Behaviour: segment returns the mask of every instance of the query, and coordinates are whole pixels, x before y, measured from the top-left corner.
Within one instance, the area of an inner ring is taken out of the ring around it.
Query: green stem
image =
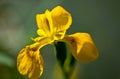
[[[68,62],[64,64],[64,67],[61,67],[64,75],[65,79],[70,79],[70,78],[73,73],[73,71],[75,67],[75,61],[74,57],[70,54],[70,56],[69,58],[68,56],[66,60],[70,60]],[[67,70],[68,69],[70,70]]]
[[[70,78],[75,67],[75,60],[71,53],[67,53],[67,51],[66,44],[63,42],[56,42],[54,43],[56,50],[56,56],[60,66],[61,66],[62,71],[65,78],[66,79],[70,79]]]

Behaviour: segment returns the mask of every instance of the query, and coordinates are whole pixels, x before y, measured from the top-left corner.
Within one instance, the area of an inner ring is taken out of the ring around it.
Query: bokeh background
[[[33,42],[29,39],[32,37],[36,37],[37,36],[36,32],[37,28],[35,17],[37,13],[42,13],[47,9],[51,10],[53,8],[58,5],[62,6],[72,14],[73,19],[73,23],[71,27],[67,32],[69,34],[77,32],[87,32],[91,34],[99,50],[99,55],[100,53],[98,60],[88,64],[77,62],[78,69],[77,70],[79,71],[77,79],[120,79],[120,1],[118,0],[0,0],[0,79],[28,79],[24,76],[20,75],[18,71],[17,72],[16,61],[17,55],[20,50],[28,44],[32,43]],[[45,63],[44,72],[42,76],[42,79],[53,79],[54,74],[54,70],[56,63],[56,58],[54,52],[54,48],[52,45],[48,45],[41,49],[41,52],[44,58]]]

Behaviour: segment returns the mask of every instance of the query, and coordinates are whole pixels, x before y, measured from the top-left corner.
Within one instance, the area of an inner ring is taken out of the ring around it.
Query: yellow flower
[[[31,79],[38,79],[41,75],[43,72],[43,59],[39,51],[42,47],[48,44],[52,44],[55,41],[60,41],[68,43],[69,47],[70,46],[72,53],[76,60],[83,62],[90,62],[96,59],[97,59],[98,55],[98,51],[90,35],[91,34],[85,33],[77,33],[69,35],[66,34],[66,31],[70,26],[72,22],[72,18],[70,13],[65,10],[65,9],[60,6],[56,6],[52,11],[46,10],[44,14],[38,14],[36,15],[36,19],[38,27],[37,34],[38,32],[39,37],[32,39],[36,42],[35,43],[31,45],[29,45],[22,49],[18,55],[17,60],[17,65],[18,69],[21,74],[26,75]]]

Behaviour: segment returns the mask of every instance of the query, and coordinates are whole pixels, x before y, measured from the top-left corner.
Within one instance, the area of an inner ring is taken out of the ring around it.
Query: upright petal
[[[49,12],[50,11],[46,10],[45,14],[38,14],[36,15],[36,19],[38,27],[38,32],[37,30],[38,35],[43,36],[49,36],[50,34],[50,25],[49,21],[47,17],[49,13]]]
[[[53,25],[55,36],[55,38],[62,39],[63,38],[66,31],[70,26],[72,22],[72,18],[70,13],[65,10],[65,9],[60,6],[58,6],[54,8],[51,12],[51,14]]]
[[[79,61],[88,63],[89,62],[90,62],[98,58],[98,51],[91,37],[88,33],[76,33],[65,37],[65,39],[68,43],[69,44],[72,51],[73,56]]]
[[[43,72],[43,59],[39,52],[39,47],[35,47],[38,45],[36,44],[34,45],[33,43],[33,46],[31,45],[27,46],[23,49],[22,49],[18,55],[17,60],[17,65],[18,69],[21,74],[26,75],[31,79],[38,79],[39,75],[40,77]],[[31,48],[32,46],[33,48]]]

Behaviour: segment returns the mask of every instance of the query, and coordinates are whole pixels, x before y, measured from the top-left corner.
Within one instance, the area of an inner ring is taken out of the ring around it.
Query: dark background
[[[26,77],[19,74],[16,67],[16,58],[19,51],[28,44],[31,44],[32,41],[30,39],[31,37],[35,37],[37,36],[36,32],[37,28],[35,17],[37,13],[42,13],[47,9],[51,10],[53,8],[58,5],[59,5],[63,6],[66,10],[70,12],[73,18],[73,22],[70,28],[66,33],[71,34],[77,32],[87,32],[91,34],[95,42],[100,54],[98,60],[88,64],[77,62],[78,71],[78,78],[76,79],[120,79],[120,51],[119,53],[120,47],[120,30],[119,32],[120,26],[120,1],[118,0],[0,0],[0,79],[27,79]],[[54,49],[53,45],[48,45],[41,49],[41,54],[43,55],[45,64],[44,71],[42,78],[43,79],[53,79],[55,64],[56,66],[56,58],[53,52],[55,52]],[[58,74],[59,76],[59,71]]]

